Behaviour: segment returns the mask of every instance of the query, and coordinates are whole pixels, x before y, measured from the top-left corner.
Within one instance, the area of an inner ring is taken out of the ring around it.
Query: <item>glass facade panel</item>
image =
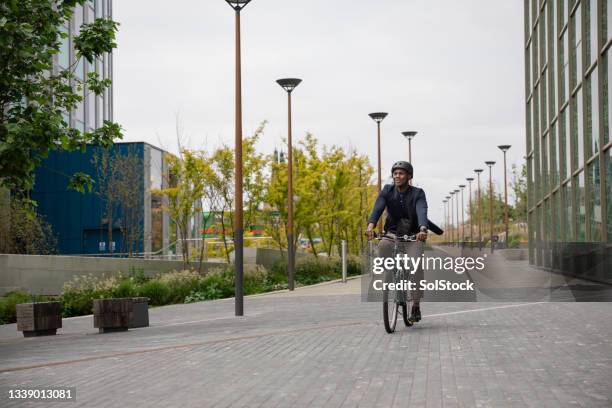
[[[547,82],[547,76],[545,71],[542,77],[540,85],[540,92],[539,90],[540,98],[540,109],[541,113],[540,120],[540,127],[541,135],[545,131],[548,126],[548,119],[547,96],[548,91]]]
[[[532,101],[530,100],[527,104],[526,115],[527,133],[528,131],[527,138],[527,152],[530,152],[532,148],[533,129],[532,125],[532,121],[531,117],[532,113],[532,106],[531,108]]]
[[[603,36],[604,40],[612,38],[612,0],[603,0],[603,16],[606,16],[603,20]]]
[[[589,66],[592,62],[596,60],[598,54],[597,33],[597,0],[589,0],[589,4],[587,8],[587,19],[588,23],[587,38],[588,43],[587,52],[587,65]]]
[[[596,68],[589,76],[586,89],[587,107],[587,140],[588,142],[587,157],[590,157],[599,151],[599,106],[598,83],[598,72]]]
[[[543,67],[546,65],[547,61],[547,29],[548,29],[547,20],[546,8],[545,7],[543,11],[542,11],[539,23],[539,27],[540,39],[539,43],[540,45],[539,49],[540,53],[540,66]]]
[[[580,168],[584,163],[584,137],[583,116],[584,114],[583,109],[582,88],[576,94],[573,106],[574,114],[574,147],[573,151],[574,153],[573,170]]]
[[[561,10],[562,23],[562,27],[567,23],[569,14],[569,0],[559,0],[559,2]]]
[[[601,174],[599,166],[599,160],[595,160],[594,162],[590,163],[588,172],[590,189],[589,210],[590,237],[590,241],[601,241],[602,237],[602,226],[603,228],[602,220],[601,191],[600,192],[601,184]]]
[[[573,41],[573,56],[572,60],[573,64],[572,87],[573,88],[580,82],[583,74],[582,45],[581,18],[581,6],[579,6],[576,11],[572,18],[572,23],[573,29],[572,33]]]
[[[552,240],[557,241],[557,242],[561,240],[561,223],[559,222],[560,206],[560,192],[555,192],[552,196],[552,203],[553,231],[553,235]]]
[[[549,158],[550,166],[549,164],[550,174],[550,187],[552,191],[559,182],[558,166],[559,154],[559,146],[558,139],[557,124],[554,124],[551,128],[549,139],[550,146],[549,151]]]
[[[570,175],[571,163],[571,148],[570,144],[569,121],[569,108],[567,108],[562,112],[561,119],[561,130],[560,139],[562,140],[563,162],[561,166],[561,170],[562,180],[564,180]]]
[[[577,226],[576,230],[577,234],[577,238],[579,242],[584,242],[586,239],[586,211],[585,192],[585,188],[584,171],[581,171],[575,179],[574,185],[576,190],[577,218]]]
[[[612,148],[606,151],[605,154],[606,180],[605,196],[607,211],[607,239],[608,243],[612,243]]]
[[[96,0],[95,3],[95,14],[96,18],[101,18],[103,15],[103,9],[102,5],[103,1],[101,0]]]
[[[549,87],[550,87],[549,101],[551,108],[551,118],[555,117],[558,110],[557,104],[558,82],[557,76],[558,70],[557,66],[558,62],[557,58],[558,54],[557,45],[557,35],[556,10],[555,2],[550,2],[552,16],[550,19],[549,23],[552,33],[548,34],[552,42],[552,49],[551,62],[549,66],[549,71],[552,77],[552,81]]]
[[[560,78],[562,81],[562,88],[563,92],[561,94],[561,104],[565,103],[568,99],[570,94],[569,71],[569,36],[567,31],[565,31],[562,38],[561,42],[562,48],[561,46],[560,60],[562,65],[560,71],[561,73]]]
[[[79,35],[81,26],[84,22],[84,10],[82,6],[80,5],[76,5],[74,11],[74,35]]]
[[[549,134],[545,134],[541,140],[542,141],[541,152],[541,178],[540,182],[541,184],[541,188],[543,191],[543,195],[544,197],[549,190],[548,183],[548,176],[549,172],[548,165],[548,138]]]
[[[603,59],[603,85],[602,83],[603,91],[603,115],[602,115],[604,122],[604,146],[610,140],[610,136],[612,124],[612,81],[609,80],[612,78],[612,63],[609,62],[610,51],[607,51]]]
[[[60,48],[58,56],[58,64],[61,69],[67,69],[70,64],[70,40],[68,35],[69,31],[67,28],[62,26],[60,29],[61,32],[67,35],[67,37],[60,40]]]
[[[566,242],[574,242],[573,235],[572,208],[571,183],[567,182],[563,187],[563,199],[564,203],[563,207],[564,217],[563,215],[564,225],[564,238]]]

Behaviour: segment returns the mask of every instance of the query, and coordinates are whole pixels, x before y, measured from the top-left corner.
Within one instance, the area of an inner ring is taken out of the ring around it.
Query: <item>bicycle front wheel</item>
[[[383,292],[383,318],[385,329],[387,333],[393,333],[395,330],[397,319],[399,305],[396,301],[396,294],[394,290],[389,290],[387,286]]]

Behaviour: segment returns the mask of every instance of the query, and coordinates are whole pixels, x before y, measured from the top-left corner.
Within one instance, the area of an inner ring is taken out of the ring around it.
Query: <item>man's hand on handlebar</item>
[[[419,232],[417,233],[416,237],[417,241],[421,241],[424,242],[426,241],[428,236],[427,231],[428,230],[424,227],[421,227]]]
[[[374,227],[375,229],[375,224],[369,223],[366,230],[366,233],[365,233],[368,239],[368,240],[372,240],[374,238],[375,234]]]

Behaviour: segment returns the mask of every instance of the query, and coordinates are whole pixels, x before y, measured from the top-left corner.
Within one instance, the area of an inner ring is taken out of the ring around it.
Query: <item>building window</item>
[[[540,31],[539,29],[540,35],[540,42],[539,40],[540,48],[539,46],[540,52],[540,67],[544,67],[547,61],[547,29],[548,29],[547,22],[546,8],[542,11],[539,23]]]
[[[526,62],[526,94],[528,97],[531,92],[532,88],[531,76],[532,77],[531,57],[530,52],[531,54],[531,42],[527,45],[527,50],[525,54]]]
[[[562,64],[560,75],[560,79],[562,79],[562,83],[561,104],[568,100],[570,92],[569,73],[569,38],[568,33],[569,32],[565,31],[561,40],[560,60]]]
[[[585,188],[584,171],[581,171],[575,179],[574,185],[576,190],[577,218],[577,238],[579,242],[584,242],[586,239],[586,211],[585,192]]]
[[[554,189],[559,182],[558,166],[559,154],[559,146],[558,139],[557,124],[553,124],[549,136],[549,141],[550,145],[549,149],[550,173],[550,190]]]
[[[590,234],[591,234],[590,240],[596,242],[602,241],[602,212],[600,195],[601,181],[601,175],[599,165],[599,160],[594,160],[589,166],[588,170],[590,190],[589,209]]]
[[[549,98],[551,107],[551,117],[555,116],[558,110],[556,97],[558,90],[558,78],[557,76],[558,70],[557,66],[558,62],[557,58],[558,54],[557,46],[558,42],[556,11],[555,1],[550,2],[552,16],[549,22],[551,26],[552,35],[548,35],[552,40],[552,48],[551,63],[548,67],[552,77],[552,81]]]
[[[537,26],[532,37],[532,60],[531,58],[532,64],[532,76],[534,84],[536,83],[539,76],[540,69],[539,64],[538,36]]]
[[[549,134],[545,134],[541,140],[542,141],[541,152],[541,188],[543,192],[544,197],[549,190],[548,183],[548,140]]]
[[[553,240],[559,242],[561,239],[561,233],[560,222],[558,222],[559,218],[560,210],[560,192],[555,192],[552,196],[552,216],[554,221],[553,224]]]
[[[610,50],[605,55],[602,61],[603,65],[602,69],[603,77],[603,81],[602,85],[603,89],[603,109],[604,131],[604,145],[606,145],[610,139],[611,128],[612,124],[612,84],[610,80],[612,77],[612,65],[609,61]]]
[[[576,93],[573,105],[574,117],[574,130],[573,134],[574,140],[574,158],[572,170],[576,170],[582,166],[584,162],[584,144],[583,111],[582,88]]]
[[[581,81],[583,73],[582,48],[581,15],[581,6],[578,6],[577,10],[572,17],[572,23],[573,29],[572,33],[573,41],[573,56],[572,60],[574,71],[573,69],[572,82],[572,89]]]
[[[570,175],[571,161],[571,148],[570,143],[569,120],[569,108],[565,107],[567,108],[561,113],[560,122],[560,133],[559,137],[562,142],[563,159],[560,167],[561,171],[561,179],[564,180]]]
[[[587,49],[587,65],[589,65],[597,59],[598,52],[597,29],[597,0],[590,0],[588,7],[586,7],[588,24],[587,37],[588,44]]]
[[[530,100],[527,104],[526,114],[527,134],[527,150],[528,154],[531,151],[532,147],[532,140],[533,134],[532,123],[531,114],[532,110],[531,106],[532,100]]]
[[[561,6],[562,27],[566,24],[568,20],[569,10],[569,1],[571,0],[559,0],[560,8]]]
[[[540,130],[542,134],[548,126],[548,118],[547,101],[546,99],[548,90],[547,83],[547,77],[545,72],[540,83],[540,99],[541,97],[540,106],[541,110],[540,123]]]
[[[566,242],[572,242],[573,240],[572,204],[571,187],[571,183],[569,180],[563,187],[563,194],[564,204],[563,208],[564,216],[563,218],[564,222],[564,237]]]
[[[533,207],[534,186],[533,179],[533,155],[527,158],[527,175],[528,177],[527,182],[528,190],[530,193],[528,195],[528,207],[531,208]]]
[[[607,211],[607,239],[608,243],[612,243],[612,147],[605,152],[605,156],[606,178],[605,180],[606,184],[605,192],[606,196],[605,196]]]
[[[587,138],[588,142],[587,157],[590,157],[599,151],[599,106],[598,83],[598,70],[593,70],[588,79],[586,90],[587,106]]]
[[[603,18],[603,34],[604,44],[608,39],[612,38],[612,0],[603,0],[603,15],[606,18]]]
[[[58,64],[61,69],[67,69],[70,64],[70,44],[69,31],[66,27],[62,26],[59,31],[65,35],[66,35],[66,38],[60,38],[60,48],[58,56]]]

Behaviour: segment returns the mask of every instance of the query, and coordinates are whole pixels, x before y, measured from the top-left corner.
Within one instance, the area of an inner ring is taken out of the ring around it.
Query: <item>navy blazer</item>
[[[412,220],[413,228],[413,232],[417,232],[421,226],[429,227],[430,222],[427,217],[427,211],[428,207],[424,190],[414,186],[408,186],[408,189],[403,193],[398,192],[393,184],[388,184],[382,189],[377,198],[368,222],[375,225],[386,208],[387,210],[387,217],[384,229],[386,231],[394,231],[401,217],[407,217]]]

